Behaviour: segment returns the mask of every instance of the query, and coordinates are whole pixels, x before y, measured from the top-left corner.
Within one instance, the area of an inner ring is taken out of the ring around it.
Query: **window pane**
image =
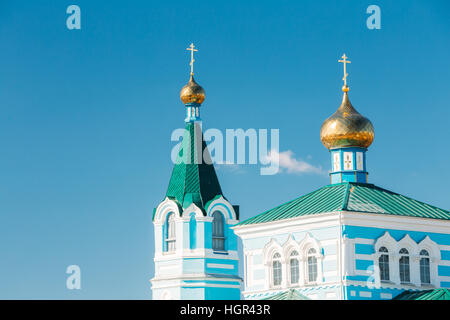
[[[298,283],[299,277],[299,263],[297,259],[291,259],[290,264],[291,282],[291,284],[295,284]]]
[[[219,212],[215,212],[213,215],[213,236],[218,237],[223,237],[224,235],[224,226],[223,215]]]
[[[166,237],[165,242],[166,240],[166,247],[168,252],[172,252],[176,250],[176,231],[175,216],[172,212],[168,217],[167,222],[167,226]]]
[[[309,282],[315,282],[317,279],[317,258],[313,256],[309,256],[311,257],[308,257],[308,278]]]
[[[400,278],[401,282],[407,283],[410,282],[410,274],[409,261],[409,257],[407,256],[402,256],[399,261],[400,274]]]
[[[276,286],[281,285],[282,276],[281,271],[281,265],[280,261],[274,261],[273,264],[273,285]]]
[[[382,254],[379,258],[380,279],[382,281],[388,281],[390,280],[389,273],[389,256],[386,254]]]
[[[420,273],[421,283],[424,284],[430,284],[430,262],[429,258],[421,258],[420,261]]]
[[[225,249],[224,227],[224,219],[223,215],[219,212],[215,212],[213,213],[212,234],[212,240],[213,250],[217,250],[224,251]]]

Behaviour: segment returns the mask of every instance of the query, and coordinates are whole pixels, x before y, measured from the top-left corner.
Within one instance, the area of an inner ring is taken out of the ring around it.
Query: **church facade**
[[[202,88],[194,81],[192,68],[190,82],[181,90],[181,98],[186,107],[186,131],[164,201],[154,210],[155,242],[155,276],[152,280],[153,299],[339,299],[343,300],[366,299],[392,299],[399,296],[405,297],[411,292],[428,292],[441,288],[450,288],[450,212],[368,183],[366,153],[374,138],[374,128],[370,120],[361,115],[350,102],[347,83],[346,63],[350,63],[344,54],[342,62],[344,66],[343,100],[337,111],[324,122],[320,131],[321,141],[328,150],[331,158],[330,184],[241,222],[238,207],[231,205],[223,195],[201,132],[199,110],[205,96]],[[237,253],[238,239],[242,241],[243,248],[242,261]],[[243,269],[243,281],[239,276],[239,263]],[[191,69],[194,60],[191,55]],[[204,163],[197,162],[203,157]]]

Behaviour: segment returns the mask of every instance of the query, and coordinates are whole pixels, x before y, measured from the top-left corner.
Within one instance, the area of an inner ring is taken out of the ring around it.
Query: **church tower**
[[[370,120],[358,113],[351,103],[348,96],[349,87],[347,85],[346,63],[350,63],[344,53],[342,59],[338,62],[342,62],[344,67],[344,85],[342,89],[344,93],[342,102],[338,110],[323,123],[320,133],[321,140],[325,147],[329,149],[331,156],[331,165],[332,169],[330,175],[332,184],[346,182],[367,183],[367,179],[368,173],[366,169],[366,151],[373,141],[374,137],[374,128]]]
[[[240,299],[241,280],[238,268],[237,237],[230,228],[238,223],[239,207],[231,205],[223,195],[210,155],[202,134],[200,114],[200,109],[205,97],[205,91],[194,79],[194,52],[198,50],[192,44],[187,50],[191,51],[191,67],[190,80],[181,90],[180,97],[186,109],[185,130],[165,198],[154,211],[153,215],[155,252],[154,258],[155,266],[155,276],[151,281],[152,285],[153,299],[165,299],[236,300]]]

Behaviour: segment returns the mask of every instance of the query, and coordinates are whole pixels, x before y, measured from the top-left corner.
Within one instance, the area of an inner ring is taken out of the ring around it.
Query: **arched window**
[[[212,234],[212,242],[213,250],[224,251],[225,249],[224,225],[224,218],[222,214],[217,211],[213,213]]]
[[[299,266],[298,253],[297,251],[293,251],[290,255],[290,283],[293,284],[297,284],[299,281]]]
[[[314,248],[310,248],[307,254],[307,262],[308,278],[308,282],[316,282],[317,280],[317,262],[316,251]]]
[[[389,258],[388,251],[386,247],[381,247],[379,250],[380,253],[379,258],[380,281],[388,281],[390,280],[389,267]]]
[[[176,230],[175,219],[175,215],[176,214],[172,213],[167,217],[166,236],[166,244],[167,252],[174,252],[176,248]]]
[[[430,284],[430,262],[429,255],[428,251],[424,250],[421,250],[420,255],[420,275],[421,283],[424,284]]]
[[[409,283],[410,281],[410,262],[409,253],[407,249],[403,248],[399,251],[400,257],[399,262],[399,266],[400,278],[401,283]]]
[[[281,256],[279,253],[275,253],[273,256],[272,263],[272,272],[273,282],[273,286],[277,286],[281,285],[282,279],[282,273],[281,260]]]

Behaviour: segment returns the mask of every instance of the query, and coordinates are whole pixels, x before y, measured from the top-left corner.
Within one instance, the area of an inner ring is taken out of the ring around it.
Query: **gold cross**
[[[194,61],[195,63],[194,55],[194,51],[199,51],[196,49],[194,49],[195,47],[193,43],[191,43],[190,47],[185,50],[191,51],[191,60],[190,64],[191,68],[191,75],[194,75],[193,69],[194,71]]]
[[[347,63],[351,63],[351,61],[347,60],[347,57],[344,52],[344,55],[342,57],[343,60],[338,60],[338,62],[343,63],[344,69],[344,78],[343,76],[344,84],[344,88],[347,88],[347,78],[348,74],[346,72],[346,65]]]

